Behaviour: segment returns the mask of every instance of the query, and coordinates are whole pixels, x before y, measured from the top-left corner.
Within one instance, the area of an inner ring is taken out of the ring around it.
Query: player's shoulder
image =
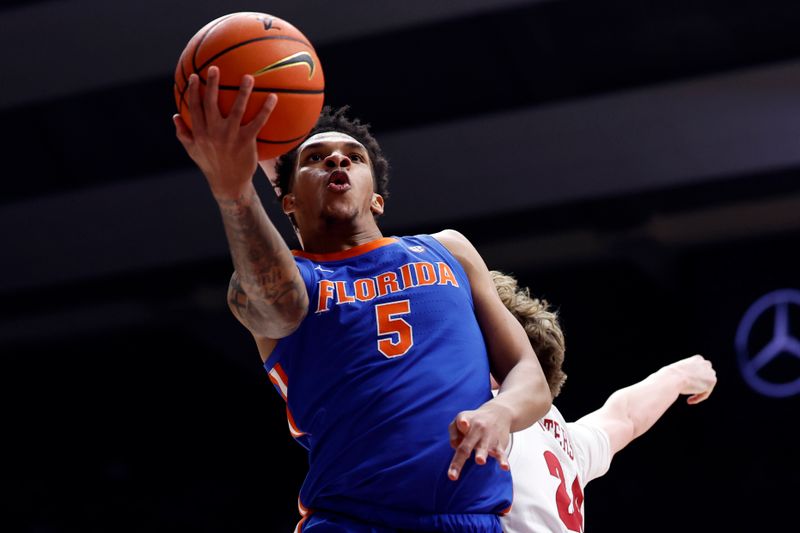
[[[433,234],[432,232],[431,236],[440,242],[467,243],[470,241],[460,232],[456,230],[452,229],[445,229]]]
[[[445,229],[439,232],[430,235],[444,246],[456,257],[460,259],[470,257],[478,253],[467,237],[457,230],[451,229]]]

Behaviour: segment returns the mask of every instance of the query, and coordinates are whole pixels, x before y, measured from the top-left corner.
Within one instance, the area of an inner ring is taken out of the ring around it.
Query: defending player
[[[511,512],[502,518],[505,533],[583,532],[584,528],[583,513],[583,489],[588,482],[604,474],[608,470],[612,456],[648,430],[680,395],[689,395],[688,404],[695,404],[705,400],[714,388],[716,376],[710,362],[698,355],[665,366],[642,381],[613,393],[602,407],[573,423],[567,423],[556,407],[552,406],[548,414],[531,427],[513,435],[509,458],[514,478],[514,500]],[[553,398],[558,395],[566,377],[561,368],[564,359],[565,343],[556,314],[548,310],[547,303],[531,298],[527,289],[521,290],[513,277],[492,270],[491,275],[503,303],[525,328],[547,378]]]
[[[218,69],[209,68],[205,98],[200,100],[197,75],[190,76],[188,97],[194,133],[175,115],[176,135],[203,172],[219,205],[235,268],[228,293],[232,312],[253,333],[271,380],[286,400],[290,433],[309,450],[309,471],[300,493],[301,511],[311,509],[298,527],[304,531],[388,531],[392,528],[443,531],[500,531],[497,515],[511,504],[511,482],[504,453],[510,431],[519,431],[547,413],[550,396],[542,371],[524,331],[499,300],[487,268],[473,246],[457,232],[445,231],[432,236],[383,238],[375,219],[383,212],[387,175],[386,161],[367,128],[338,114],[324,116],[303,145],[283,157],[278,166],[283,211],[291,218],[304,248],[292,254],[265,213],[251,181],[257,165],[256,136],[277,101],[272,95],[252,123],[239,125],[254,81],[247,75],[229,117],[222,117],[217,107]],[[494,400],[487,377],[490,368],[505,383]]]

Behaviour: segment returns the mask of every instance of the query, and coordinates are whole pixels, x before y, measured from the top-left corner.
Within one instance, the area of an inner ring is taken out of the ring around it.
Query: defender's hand
[[[690,395],[686,402],[690,404],[696,404],[703,401],[708,398],[717,382],[716,373],[710,361],[699,355],[675,362],[664,368],[670,371],[678,373],[683,379],[683,383],[679,394]]]
[[[228,116],[224,117],[218,108],[219,80],[219,67],[213,66],[208,69],[207,85],[203,99],[200,95],[200,80],[196,73],[189,76],[188,104],[192,125],[191,132],[178,113],[173,116],[177,136],[189,155],[205,175],[215,197],[219,199],[236,199],[250,182],[255,172],[258,160],[256,140],[258,133],[268,120],[277,103],[277,95],[270,94],[256,116],[248,124],[241,124],[254,83],[254,78],[246,74],[242,79],[239,92]]]
[[[452,480],[457,480],[466,461],[475,452],[475,462],[479,465],[485,465],[489,456],[494,457],[500,464],[501,468],[508,471],[509,467],[505,451],[509,440],[511,421],[511,415],[505,407],[496,405],[489,401],[476,410],[460,412],[449,426],[450,444],[456,451],[448,470],[448,477]]]

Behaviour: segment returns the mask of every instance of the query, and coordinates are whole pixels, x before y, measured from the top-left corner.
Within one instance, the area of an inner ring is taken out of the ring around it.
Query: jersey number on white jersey
[[[550,474],[560,480],[556,495],[556,502],[560,519],[569,530],[581,533],[583,530],[583,519],[581,511],[584,498],[577,475],[573,482],[571,488],[573,499],[572,501],[567,491],[566,482],[563,469],[556,455],[549,451],[544,451],[544,458],[548,466]]]

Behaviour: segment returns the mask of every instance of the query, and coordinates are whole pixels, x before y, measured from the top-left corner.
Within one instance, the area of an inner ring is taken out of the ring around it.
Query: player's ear
[[[289,215],[293,214],[295,210],[295,197],[293,193],[288,193],[283,197],[281,201],[282,207],[284,214]]]
[[[379,194],[373,192],[372,199],[370,204],[370,208],[374,216],[378,216],[382,215],[384,211],[384,201],[383,197]]]

